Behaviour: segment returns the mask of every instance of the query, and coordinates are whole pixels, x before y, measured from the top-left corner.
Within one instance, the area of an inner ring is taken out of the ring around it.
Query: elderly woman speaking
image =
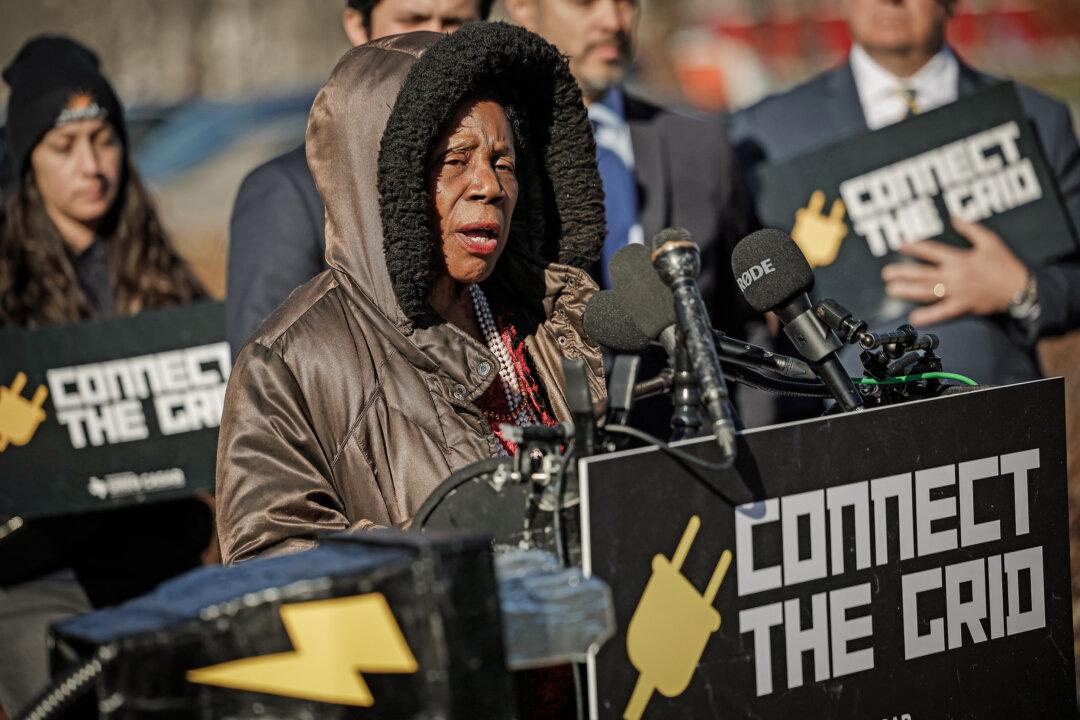
[[[326,257],[331,268],[300,288],[259,328],[240,354],[227,393],[218,449],[218,526],[225,562],[311,547],[318,531],[406,525],[433,489],[451,473],[475,461],[517,449],[498,430],[500,423],[552,424],[569,418],[560,365],[561,358],[584,358],[594,401],[604,396],[600,351],[583,338],[580,317],[596,286],[583,269],[596,262],[604,235],[603,202],[591,131],[577,86],[558,50],[524,29],[480,22],[451,35],[416,33],[382,39],[352,50],[343,58],[314,102],[307,133],[307,158],[326,207]]]

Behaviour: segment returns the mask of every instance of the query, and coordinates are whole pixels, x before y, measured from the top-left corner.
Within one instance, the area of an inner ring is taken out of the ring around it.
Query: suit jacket
[[[720,117],[697,115],[664,109],[627,94],[625,106],[626,121],[630,129],[635,161],[635,176],[639,197],[639,219],[647,242],[660,230],[672,226],[685,227],[702,251],[702,268],[699,284],[716,328],[741,337],[750,312],[735,284],[730,269],[730,255],[735,243],[757,227],[751,200],[725,129]]]
[[[759,343],[764,342],[763,324],[753,322],[755,315],[736,286],[730,268],[730,255],[735,244],[758,226],[752,202],[721,118],[664,109],[628,93],[625,103],[625,117],[630,130],[635,162],[635,178],[638,189],[639,220],[647,243],[658,231],[671,226],[685,227],[701,250],[702,264],[699,285],[714,327],[730,335]],[[631,419],[635,426],[667,439],[672,408],[671,397],[661,396],[638,401]],[[737,388],[740,419],[748,426],[764,425],[773,418],[771,399],[759,391]],[[640,377],[647,378],[666,367],[664,352],[651,347],[644,356]]]
[[[306,161],[305,147],[302,145],[271,160],[252,171],[241,184],[231,218],[226,301],[226,335],[235,357],[248,339],[266,318],[298,287],[325,269],[324,208]]]
[[[756,168],[763,162],[779,162],[868,130],[849,62],[788,91],[768,98],[732,116],[731,136],[752,193],[758,190]],[[983,383],[1008,383],[1038,378],[1040,373],[1032,339],[1022,336],[1005,317],[972,317],[968,316],[930,328],[942,337],[941,353],[946,370],[963,373]],[[1018,85],[1022,105],[1034,125],[1074,226],[1080,227],[1080,150],[1067,106],[1026,86]],[[1062,262],[1031,269],[1036,277],[1042,314],[1039,325],[1039,335],[1059,333],[1080,324],[1080,292],[1069,288],[1080,288],[1080,264],[1075,257]],[[1002,80],[960,64],[959,96],[971,94]]]

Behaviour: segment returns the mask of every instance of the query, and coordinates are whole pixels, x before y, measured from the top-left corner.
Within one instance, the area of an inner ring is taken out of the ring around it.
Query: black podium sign
[[[1014,83],[1001,83],[942,107],[875,131],[863,133],[817,150],[761,168],[757,210],[764,226],[789,230],[815,270],[817,296],[839,298],[860,318],[887,322],[906,314],[912,305],[886,297],[879,273],[886,263],[904,260],[896,251],[906,243],[929,239],[965,247],[969,244],[951,228],[950,217],[983,223],[995,231],[1027,265],[1038,265],[1076,251],[1075,234],[1031,122],[1026,117]]]
[[[656,448],[590,458],[581,463],[584,569],[612,585],[618,632],[589,662],[592,718],[970,718],[1075,717],[1064,427],[1063,381],[1052,379],[749,431],[741,435],[735,469],[703,477]],[[717,453],[711,438],[682,444],[686,451],[715,461]]]
[[[231,353],[224,339],[223,305],[207,302],[103,321],[0,333],[0,514],[42,517],[166,499],[212,490],[217,436],[225,389],[231,368]]]

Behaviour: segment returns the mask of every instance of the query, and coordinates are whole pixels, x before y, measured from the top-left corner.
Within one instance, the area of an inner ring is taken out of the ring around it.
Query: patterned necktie
[[[904,101],[907,108],[904,118],[904,120],[920,113],[921,111],[916,99],[917,97],[917,92],[914,88],[908,87],[901,87],[898,91]]]

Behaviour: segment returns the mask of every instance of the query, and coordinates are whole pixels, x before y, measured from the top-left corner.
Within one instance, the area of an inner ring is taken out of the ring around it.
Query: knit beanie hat
[[[112,88],[100,71],[98,57],[90,50],[72,39],[61,36],[39,36],[27,42],[1,74],[11,90],[8,105],[7,126],[11,163],[16,178],[22,178],[32,151],[48,130],[68,122],[93,118],[103,118],[110,122],[125,148],[127,144],[122,107]]]

